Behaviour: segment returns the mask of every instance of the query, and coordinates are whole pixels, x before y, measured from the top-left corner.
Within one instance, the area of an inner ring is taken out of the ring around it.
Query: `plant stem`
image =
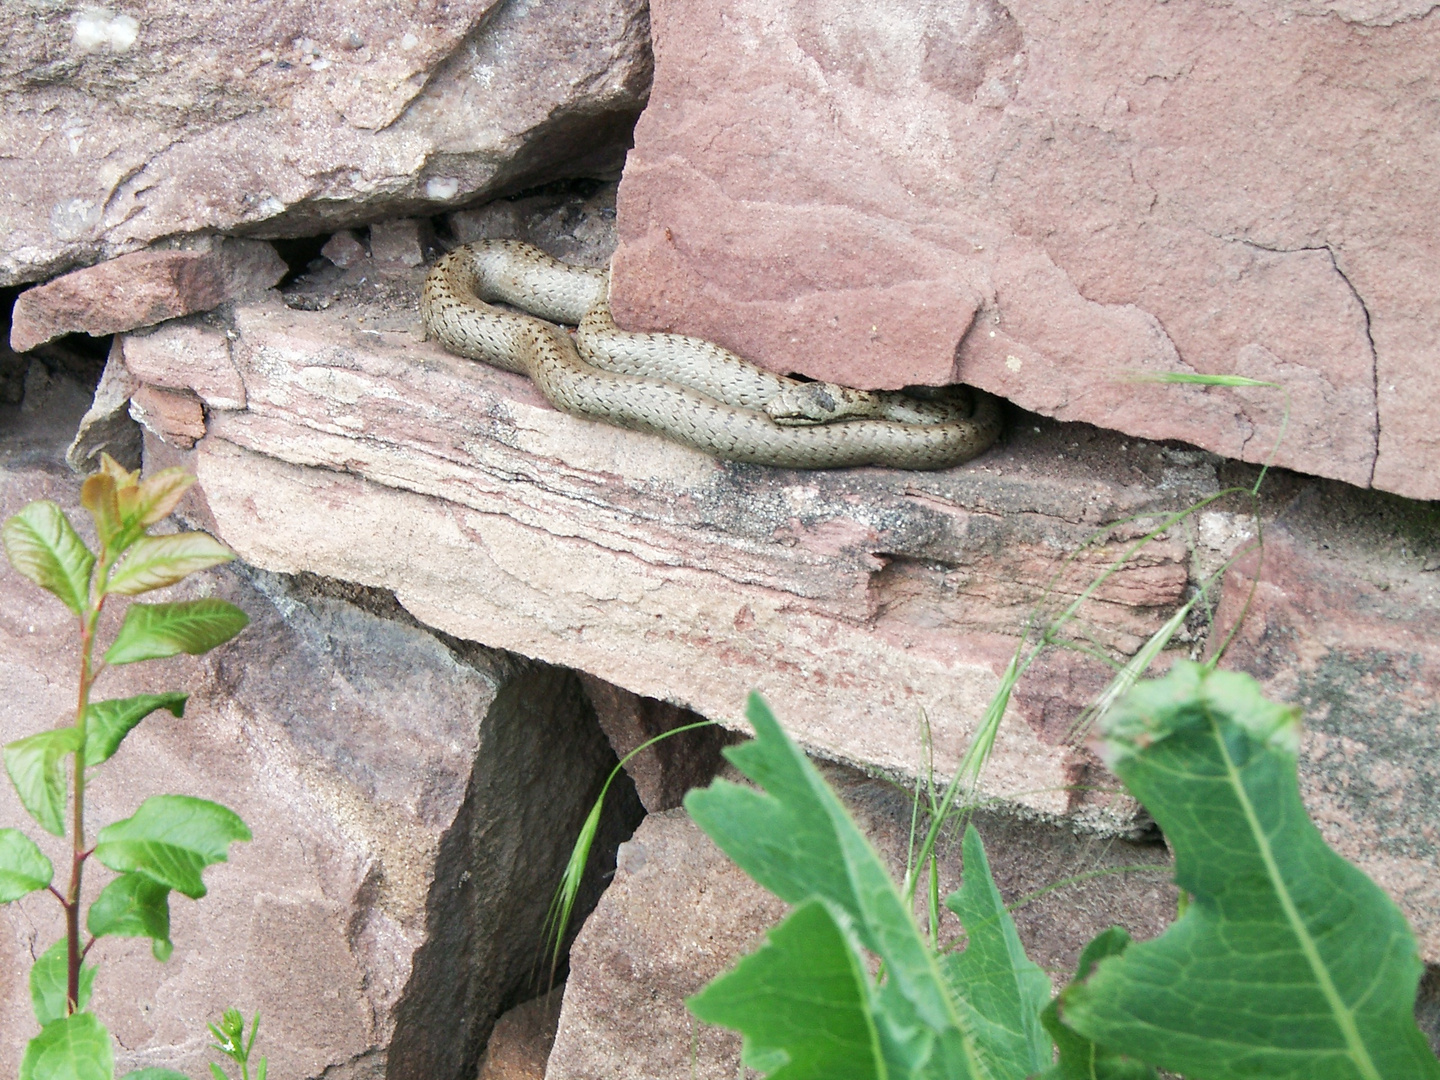
[[[105,598],[103,586],[108,577],[109,559],[103,556],[96,571],[96,580],[102,584],[81,623],[82,652],[75,726],[79,732],[78,747],[74,755],[72,822],[73,847],[70,882],[65,899],[68,961],[67,986],[67,1016],[78,1009],[81,966],[85,953],[80,941],[80,903],[84,862],[88,855],[84,821],[86,721],[91,688],[98,673],[92,666],[95,635]]]

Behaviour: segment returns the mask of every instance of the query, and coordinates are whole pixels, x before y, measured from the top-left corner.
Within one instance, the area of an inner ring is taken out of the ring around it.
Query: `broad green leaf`
[[[139,872],[195,900],[207,893],[200,874],[207,865],[227,861],[230,842],[251,840],[250,832],[238,815],[218,804],[189,796],[165,795],[147,798],[131,818],[116,822],[98,831],[94,855],[106,867],[121,873]]]
[[[174,584],[191,574],[234,559],[234,553],[205,533],[192,532],[155,537],[145,536],[136,541],[104,587],[109,594],[133,595]]]
[[[68,985],[68,943],[64,938],[51,945],[32,966],[29,978],[29,984],[33,1008],[38,1022],[43,1027],[66,1016]],[[95,965],[81,962],[77,1010],[86,1008],[92,993],[97,969]]]
[[[88,477],[81,487],[81,504],[91,515],[96,527],[97,534],[102,544],[113,551],[118,548],[117,541],[125,530],[118,505],[116,477],[103,470]]]
[[[113,1051],[109,1033],[90,1012],[78,1012],[46,1025],[38,1036],[30,1040],[20,1066],[18,1080],[113,1080]]]
[[[103,763],[113,755],[126,735],[144,718],[159,709],[167,709],[176,717],[182,717],[188,693],[168,692],[161,694],[146,694],[124,699],[107,700],[90,704],[87,709],[86,731],[86,766],[93,766]]]
[[[1041,1019],[1059,1050],[1059,1060],[1048,1070],[1041,1075],[1040,1080],[1158,1080],[1158,1075],[1152,1066],[1137,1062],[1099,1046],[1070,1029],[1059,1018],[1059,1007],[1065,995],[1052,1001],[1041,1015]],[[1081,953],[1075,979],[1077,983],[1087,978],[1101,959],[1122,953],[1131,943],[1130,935],[1119,926],[1104,931],[1091,941]]]
[[[248,625],[248,617],[237,607],[219,599],[209,598],[193,601],[156,604],[133,604],[128,608],[121,628],[105,656],[105,662],[115,665],[168,657],[183,653],[199,655],[229,640]]]
[[[946,900],[946,906],[958,917],[968,936],[964,951],[946,955],[942,969],[956,998],[973,1010],[972,1027],[977,1042],[1001,1076],[1027,1077],[1051,1066],[1054,1047],[1039,1017],[1051,1000],[1051,983],[1044,971],[1027,957],[1013,921],[995,884],[980,836],[972,824],[966,830],[963,842],[963,886]]]
[[[47,887],[53,878],[53,865],[34,842],[17,829],[3,827],[0,831],[0,903],[8,903],[37,890]]]
[[[8,558],[17,571],[57,596],[77,615],[83,615],[89,602],[89,583],[95,559],[58,505],[49,501],[37,501],[29,504],[6,521],[0,531]]]
[[[1067,989],[1059,1011],[1062,1022],[1090,1040],[1168,1070],[1211,1080],[1437,1080],[1440,1066],[1414,1021],[1413,1008],[1422,967],[1413,936],[1402,914],[1379,887],[1326,846],[1302,805],[1297,780],[1298,713],[1264,700],[1254,679],[1236,673],[1212,672],[1189,662],[1177,664],[1164,679],[1139,685],[1103,723],[1105,759],[1160,825],[1175,853],[1176,883],[1193,897],[1184,914],[1162,935],[1100,962],[1091,977]]]
[[[889,1018],[876,1024],[885,1039],[923,1024],[933,1036],[933,1051],[924,1075],[959,1080],[991,1077],[944,981],[939,965],[880,859],[823,779],[782,730],[758,695],[751,694],[746,711],[757,738],[724,753],[747,776],[765,788],[763,792],[720,780],[685,797],[686,809],[712,840],[756,881],[792,905],[813,898],[826,900],[850,925],[860,944],[883,959],[892,993],[883,997]],[[904,1036],[901,1046],[887,1044],[887,1055],[927,1044],[926,1038]]]
[[[875,1027],[871,1022],[870,983],[862,958],[851,945],[823,902],[813,899],[802,904],[768,934],[767,942],[686,1002],[689,1008],[703,1022],[735,1028],[743,1034],[743,1060],[748,1067],[766,1072],[771,1080],[879,1080],[888,1076]]]
[[[148,937],[152,939],[152,950],[156,958],[163,962],[173,953],[173,945],[170,939],[169,886],[156,881],[142,873],[127,873],[113,880],[104,888],[91,905],[87,915],[87,931],[96,938],[107,936]]]
[[[157,1067],[150,1067],[132,1071],[124,1075],[120,1080],[190,1080],[186,1075],[169,1069]]]
[[[65,821],[64,817],[67,783],[61,764],[65,756],[79,749],[81,736],[78,728],[68,727],[45,731],[7,744],[3,750],[5,767],[24,806],[41,826],[56,836],[65,836]]]

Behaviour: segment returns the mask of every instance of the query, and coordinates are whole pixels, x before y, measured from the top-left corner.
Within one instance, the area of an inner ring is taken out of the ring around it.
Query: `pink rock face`
[[[208,407],[233,410],[244,408],[246,401],[244,385],[230,358],[229,343],[222,328],[188,320],[183,322],[170,322],[147,333],[129,334],[122,337],[124,364],[131,375],[149,385],[174,390],[193,390]]]
[[[1079,9],[1050,0],[914,6],[901,13],[852,1],[656,0],[652,7],[657,76],[622,183],[611,301],[622,326],[685,332],[715,339],[771,368],[873,388],[969,381],[1046,415],[1095,423],[1146,438],[1178,438],[1237,459],[1264,461],[1281,438],[1285,391],[1137,383],[1133,375],[1218,373],[1280,383],[1289,394],[1289,426],[1273,460],[1302,471],[1424,498],[1440,498],[1440,435],[1433,420],[1440,321],[1440,236],[1426,183],[1440,150],[1431,96],[1414,90],[1440,79],[1440,22],[1414,5],[1285,4],[1258,14],[1245,7],[1123,3]]]
[[[80,332],[100,336],[152,324],[215,307],[225,299],[225,281],[220,261],[209,253],[181,251],[142,251],[71,273],[21,294],[15,304],[10,339],[13,350],[23,352],[65,333]]]

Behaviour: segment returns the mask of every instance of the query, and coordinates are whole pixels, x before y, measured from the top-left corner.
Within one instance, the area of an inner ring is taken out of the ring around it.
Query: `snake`
[[[877,465],[908,469],[941,469],[965,462],[988,450],[1001,432],[1001,405],[992,395],[963,386],[930,389],[926,392],[870,391],[774,374],[713,342],[677,334],[628,332],[616,326],[609,305],[609,270],[568,264],[527,243],[493,238],[458,246],[436,262],[421,288],[421,315],[428,334],[453,353],[528,376],[547,400],[562,412],[662,436],[724,460],[788,468],[817,469]]]

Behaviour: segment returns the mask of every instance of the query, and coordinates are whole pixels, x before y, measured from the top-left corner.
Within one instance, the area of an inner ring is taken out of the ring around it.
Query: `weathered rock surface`
[[[620,851],[615,879],[576,941],[557,1037],[546,1080],[729,1080],[739,1074],[739,1035],[699,1024],[686,1010],[683,1001],[759,944],[765,931],[784,916],[787,906],[752,881],[707,839],[681,810],[650,815]],[[1155,936],[1173,915],[1175,899],[1164,846],[1080,838],[1062,829],[990,815],[977,818],[998,886],[1008,902],[1085,871],[1156,863],[1159,867],[1067,886],[1019,908],[1014,915],[1029,956],[1056,976],[1073,969],[1082,945],[1108,925],[1123,924],[1139,937]],[[895,874],[903,874],[911,816],[909,799],[886,784],[840,768],[824,770]],[[944,851],[941,864],[942,897],[960,885],[959,844]],[[958,936],[959,924],[946,911],[940,927],[944,940]]]
[[[81,332],[95,336],[108,335],[215,308],[227,300],[258,294],[278,283],[289,269],[272,246],[260,241],[229,238],[204,245],[204,250],[153,250],[137,252],[73,272],[21,293],[13,309],[9,345],[20,353],[64,334]]]
[[[525,1002],[506,1013],[496,1022],[478,1072],[478,1080],[543,1080],[547,1062],[556,1034],[563,989],[559,987],[551,993]]]
[[[126,816],[144,797],[168,790],[203,795],[236,808],[256,835],[206,876],[212,893],[202,902],[173,901],[174,957],[157,965],[144,941],[105,939],[95,950],[101,965],[94,1006],[118,1039],[121,1070],[154,1064],[200,1073],[207,1055],[204,1022],[231,1005],[263,1014],[262,1046],[276,1075],[429,1078],[473,1072],[494,1017],[531,992],[546,907],[574,837],[614,759],[574,675],[438,636],[418,625],[382,593],[260,573],[216,571],[195,584],[242,605],[253,618],[249,631],[214,654],[107,672],[98,691],[107,697],[163,688],[185,688],[192,694],[184,719],[152,717],[136,730],[90,789],[90,819],[98,823]],[[75,648],[69,614],[4,565],[0,572],[0,742],[52,725],[72,706]],[[40,893],[0,911],[0,1074],[13,1075],[34,1026],[24,982],[30,959],[61,933],[57,904]],[[76,480],[57,464],[66,425],[52,408],[44,428],[29,426],[5,408],[0,517],[37,497],[54,498],[79,518]],[[598,846],[611,852],[641,813],[632,789],[620,783]],[[0,822],[29,824],[8,782],[0,793]],[[581,903],[593,903],[604,871],[603,853]],[[76,394],[65,415],[72,425],[84,403]],[[92,890],[108,875],[98,867],[86,878]],[[58,842],[44,840],[58,864]]]
[[[106,452],[119,463],[132,470],[142,465],[142,428],[130,415],[130,399],[143,385],[126,369],[119,339],[114,339],[89,407],[79,422],[75,435],[65,454],[65,462],[75,473],[86,474],[98,468],[101,454]]]
[[[1278,391],[1135,384],[1127,373],[1222,373],[1281,383],[1289,390],[1290,425],[1275,461],[1303,471],[1422,498],[1440,498],[1440,433],[1433,419],[1440,326],[1440,235],[1424,183],[1440,153],[1440,130],[1432,121],[1440,75],[1440,10],[1431,2],[1158,5],[1137,1],[1081,9],[1055,0],[911,4],[903,11],[852,0],[654,0],[655,85],[621,184],[612,303],[622,326],[692,333],[721,342],[771,368],[868,387],[971,381],[1043,415],[1098,424],[1144,438],[1177,438],[1243,461],[1265,460],[1279,437],[1286,401]]]
[[[811,473],[728,465],[655,438],[573,418],[551,409],[524,378],[454,357],[421,340],[413,295],[421,272],[367,266],[299,281],[284,296],[236,305],[228,325],[232,360],[247,390],[245,410],[211,409],[193,458],[216,530],[251,563],[280,572],[308,571],[391,590],[417,618],[448,633],[577,669],[633,694],[736,726],[746,690],[760,689],[795,736],[822,756],[909,776],[923,763],[922,723],[930,724],[938,773],[952,771],[1036,606],[1051,614],[1073,601],[1144,526],[1124,524],[1101,546],[1079,550],[1104,523],[1180,509],[1221,489],[1224,467],[1210,456],[1018,414],[1002,444],[970,465],[931,474],[874,469]],[[1101,830],[1128,830],[1131,809],[1088,792],[1096,763],[1070,742],[1072,723],[1109,677],[1103,664],[1059,649],[1044,656],[1021,679],[985,778],[988,793],[1048,814],[1077,814]],[[1127,657],[1253,532],[1244,501],[1218,504],[1148,548],[1082,605],[1078,637]],[[1379,853],[1402,901],[1432,959],[1440,959],[1440,875],[1431,849],[1396,842]],[[1286,480],[1262,511],[1272,521],[1301,490],[1357,520],[1381,520],[1392,499],[1329,482]],[[1344,529],[1323,539],[1356,572],[1372,559],[1371,545]],[[1307,600],[1320,619],[1352,622],[1351,598],[1338,585]],[[1365,631],[1379,643],[1408,641],[1403,605]],[[663,805],[664,764],[656,758],[640,774],[653,806]],[[1397,560],[1395,582],[1426,583],[1422,555]],[[1177,640],[1178,652],[1201,647],[1207,623],[1199,611]],[[1406,768],[1399,745],[1380,737],[1375,764]],[[1336,828],[1329,836],[1347,854],[1359,851],[1363,833]],[[1417,697],[1392,722],[1430,724]],[[1433,527],[1410,546],[1439,552]],[[1298,635],[1294,655],[1304,658],[1319,637]],[[1370,714],[1360,711],[1350,738],[1363,741]],[[1356,808],[1367,830],[1390,819]]]
[[[274,236],[304,235],[410,212],[432,213],[472,201],[476,195],[568,176],[618,172],[635,118],[645,102],[651,71],[647,7],[638,0],[604,2],[469,0],[407,8],[374,0],[236,6],[216,0],[206,4],[158,2],[132,14],[101,7],[42,6],[13,21],[0,77],[0,284],[39,279],[144,246],[162,237],[219,229]]]

